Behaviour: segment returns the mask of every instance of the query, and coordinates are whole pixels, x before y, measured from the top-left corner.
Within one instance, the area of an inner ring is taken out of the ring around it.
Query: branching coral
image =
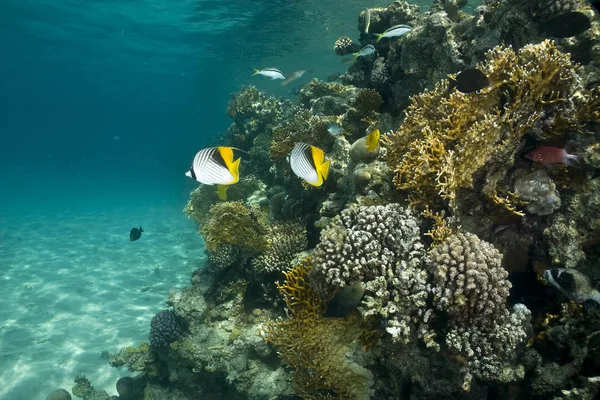
[[[325,310],[325,304],[309,285],[307,278],[310,268],[308,260],[285,273],[286,279],[283,284],[277,284],[285,299],[288,318],[269,322],[263,326],[259,333],[262,338],[275,346],[280,357],[292,369],[292,381],[296,394],[305,399],[323,399],[366,400],[370,399],[373,376],[370,371],[350,360],[349,355],[355,347],[358,339],[365,336],[367,330],[360,317],[354,314],[344,318],[326,318],[322,316]]]
[[[265,253],[252,260],[252,265],[255,271],[261,273],[266,273],[275,271],[279,271],[283,272],[289,269],[296,254],[306,249],[308,244],[306,228],[300,222],[280,222],[273,225],[271,234],[269,238],[269,246]]]
[[[207,250],[210,252],[216,251],[219,246],[224,245],[229,245],[238,246],[243,250],[250,254],[257,254],[263,252],[268,246],[267,236],[270,231],[267,214],[257,207],[245,207],[242,202],[224,202],[215,204],[210,208],[208,219],[202,228],[202,234],[204,238]]]
[[[484,380],[494,380],[509,381],[522,378],[523,371],[522,367],[511,365],[517,353],[515,348],[527,338],[526,328],[529,322],[530,313],[524,305],[516,306],[511,314],[506,308],[506,302],[511,284],[506,279],[508,274],[501,266],[502,255],[489,243],[481,240],[473,234],[457,233],[449,237],[430,251],[428,264],[432,275],[433,306],[439,311],[445,312],[449,318],[449,328],[446,338],[446,344],[453,351],[465,358],[468,372]]]
[[[389,327],[388,332],[395,338],[405,342],[410,341],[412,335],[418,331],[421,337],[428,336],[420,326],[426,311],[425,302],[428,295],[427,286],[427,274],[422,265],[425,254],[421,241],[418,220],[410,211],[396,204],[390,204],[386,206],[360,206],[344,210],[340,215],[335,217],[322,232],[321,239],[313,254],[314,265],[310,278],[314,288],[324,298],[329,298],[335,290],[358,281],[365,283],[365,299],[360,308],[364,315],[378,315],[385,319]]]
[[[426,91],[412,98],[405,120],[398,131],[387,136],[383,141],[389,148],[388,163],[396,172],[394,182],[398,189],[407,190],[412,202],[437,208],[456,207],[460,191],[472,189],[474,181],[483,175],[481,192],[492,203],[494,198],[509,191],[502,184],[508,170],[513,165],[516,152],[520,149],[521,139],[527,132],[540,140],[564,133],[567,129],[580,127],[581,123],[577,109],[582,101],[589,105],[593,97],[583,89],[568,55],[560,52],[550,40],[538,44],[525,46],[518,54],[509,47],[498,46],[486,53],[487,61],[477,66],[491,79],[492,85],[478,93],[464,94],[456,91],[450,92],[446,81],[439,82],[433,91]],[[501,205],[511,208],[509,203]],[[580,92],[585,94],[576,96]]]

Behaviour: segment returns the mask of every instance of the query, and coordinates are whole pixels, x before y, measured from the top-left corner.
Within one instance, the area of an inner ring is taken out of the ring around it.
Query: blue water
[[[113,351],[146,338],[150,317],[161,308],[171,286],[188,284],[190,273],[202,263],[203,248],[194,226],[181,211],[195,183],[183,177],[196,150],[217,143],[230,122],[225,111],[230,94],[248,83],[277,96],[289,96],[289,89],[251,74],[253,68],[276,67],[287,73],[302,69],[310,70],[299,83],[345,70],[331,49],[337,37],[357,35],[357,16],[364,7],[386,6],[387,0],[278,1],[126,0],[0,0],[0,290],[3,294],[0,318],[0,371],[12,371],[0,375],[0,400],[43,400],[49,391],[61,386],[67,389],[76,372],[85,372],[96,385],[114,395],[114,382],[124,371],[112,371],[98,355],[103,349]],[[129,243],[128,230],[142,223],[147,233],[139,242]]]

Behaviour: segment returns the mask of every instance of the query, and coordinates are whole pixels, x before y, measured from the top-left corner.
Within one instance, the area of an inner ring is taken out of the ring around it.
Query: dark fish
[[[132,228],[130,232],[130,241],[135,241],[141,238],[142,232],[144,232],[141,226],[139,228]]]
[[[346,316],[356,309],[363,297],[365,290],[363,285],[360,281],[356,283],[346,286],[337,292],[333,299],[329,302],[325,315],[327,317],[344,317]]]
[[[484,88],[490,84],[488,77],[481,71],[477,69],[473,68],[472,69],[468,69],[461,72],[456,76],[456,79],[450,79],[450,89],[456,87],[459,92],[465,93],[469,93],[474,92],[480,90]]]
[[[329,82],[333,82],[339,79],[341,75],[340,73],[332,73],[327,77],[327,81]]]
[[[545,23],[545,30],[548,35],[558,38],[566,38],[578,35],[591,28],[591,23],[588,17],[582,13],[574,11],[569,11],[556,16]]]

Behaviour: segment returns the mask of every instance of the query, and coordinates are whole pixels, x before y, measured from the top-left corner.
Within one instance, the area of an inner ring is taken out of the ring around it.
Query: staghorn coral
[[[271,234],[269,238],[269,247],[263,254],[253,259],[252,264],[254,271],[260,273],[268,273],[276,271],[284,272],[289,269],[297,253],[304,251],[308,245],[306,228],[300,222],[280,222],[273,225]]]
[[[527,337],[530,312],[524,305],[515,306],[511,314],[506,308],[506,302],[511,284],[506,280],[508,273],[501,267],[502,255],[490,244],[469,233],[458,233],[450,236],[430,251],[427,264],[432,274],[431,292],[433,305],[436,310],[445,312],[449,319],[449,328],[445,340],[449,349],[459,354],[466,360],[467,377],[464,385],[469,386],[470,374],[484,380],[512,381],[522,378],[524,372],[521,366],[513,364],[517,348]]]
[[[448,207],[455,210],[459,201],[456,196],[466,196],[472,192],[474,180],[480,180],[486,184],[480,190],[489,203],[496,203],[510,210],[510,201],[499,201],[508,190],[505,180],[508,170],[513,164],[523,136],[528,133],[540,141],[579,127],[582,121],[578,120],[576,110],[583,103],[588,105],[592,96],[583,89],[568,54],[561,53],[550,40],[538,44],[525,46],[518,54],[509,47],[498,46],[486,53],[487,61],[478,66],[494,84],[478,93],[465,94],[455,91],[449,93],[446,81],[439,82],[433,91],[426,91],[412,98],[406,117],[399,130],[382,140],[389,148],[388,163],[396,172],[394,182],[398,189],[410,191],[409,196],[413,202],[430,206],[433,210]]]
[[[344,318],[326,318],[322,316],[325,310],[325,304],[308,283],[309,259],[285,273],[286,279],[283,284],[278,284],[278,288],[285,298],[287,314],[287,318],[268,322],[260,329],[259,334],[264,340],[273,344],[277,350],[280,357],[292,369],[292,383],[296,394],[306,399],[324,399],[328,398],[350,400],[368,400],[372,394],[373,376],[371,372],[352,361],[349,356],[356,346],[356,343],[368,330],[360,317],[354,313]]]
[[[204,238],[206,247],[209,252],[215,252],[220,245],[230,245],[237,246],[242,250],[250,254],[257,254],[263,252],[268,246],[267,236],[270,231],[267,214],[255,206],[245,207],[242,202],[222,202],[212,206],[209,212],[209,216],[201,231]]]

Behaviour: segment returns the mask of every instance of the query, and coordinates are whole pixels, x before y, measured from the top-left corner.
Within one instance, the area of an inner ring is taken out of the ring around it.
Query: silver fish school
[[[325,154],[320,148],[300,142],[295,145],[288,158],[291,168],[295,175],[296,175],[311,185],[316,186],[320,186],[328,176],[329,166],[329,160],[325,161]]]
[[[224,185],[229,185],[238,182],[239,178],[239,164],[241,157],[233,162],[233,148],[229,147],[220,146],[208,148],[201,150],[195,155],[191,168],[184,174],[202,184],[211,185],[217,184]]]

